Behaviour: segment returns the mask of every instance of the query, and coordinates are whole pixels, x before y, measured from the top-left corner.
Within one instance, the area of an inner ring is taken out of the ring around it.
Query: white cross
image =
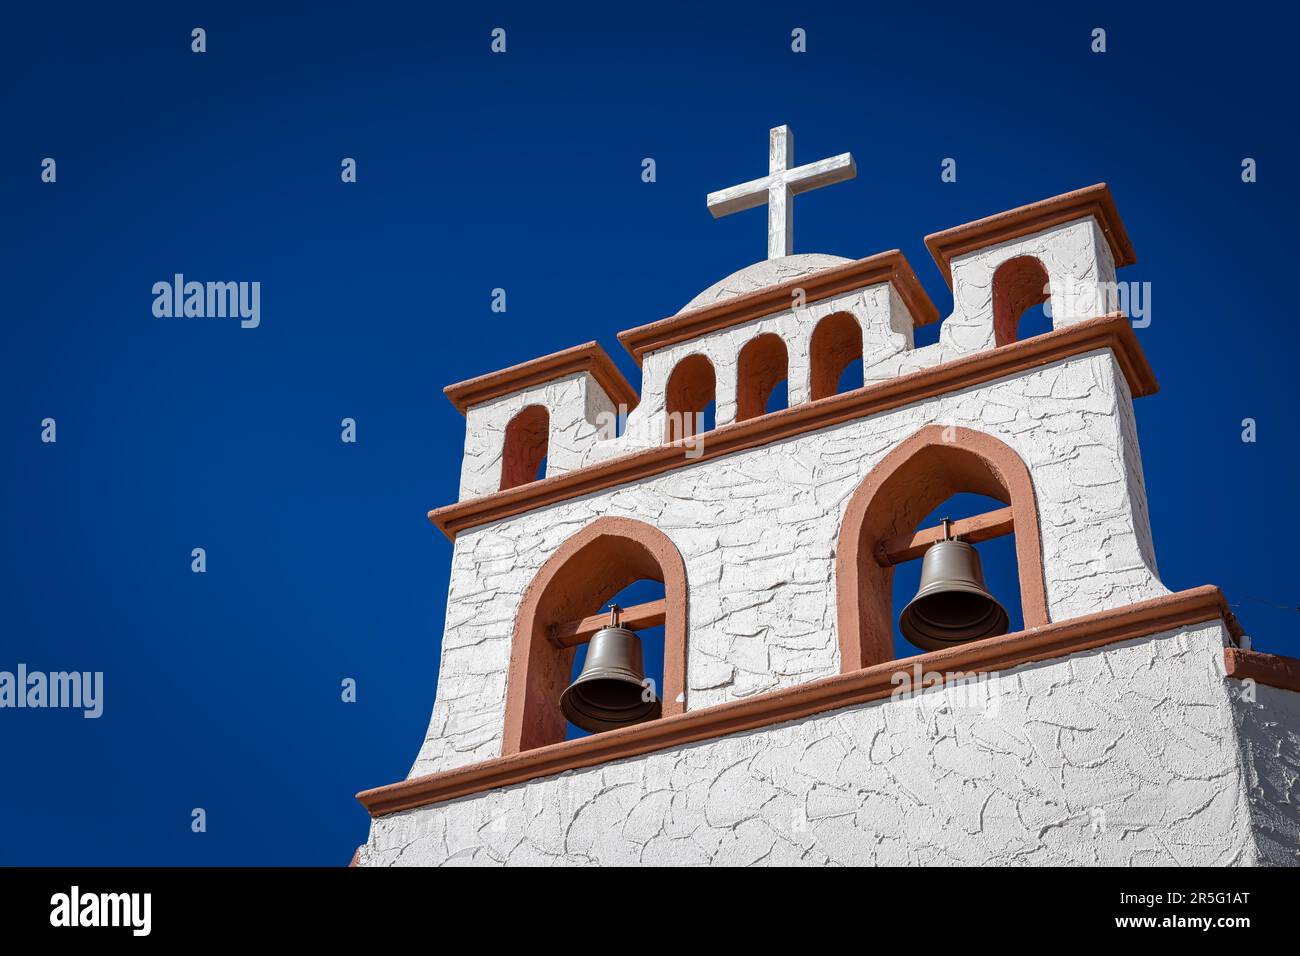
[[[793,169],[793,133],[785,125],[770,130],[769,155],[769,175],[764,177],[708,194],[707,205],[714,219],[766,203],[768,207],[768,260],[793,254],[793,196],[807,191],[855,178],[856,166],[851,153],[845,153]]]

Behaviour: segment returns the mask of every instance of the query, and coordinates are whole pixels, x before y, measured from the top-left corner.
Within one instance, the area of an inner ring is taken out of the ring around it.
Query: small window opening
[[[774,333],[765,333],[748,342],[741,351],[738,361],[737,376],[737,421],[744,421],[788,406],[788,354],[784,341]]]
[[[821,320],[813,331],[810,346],[811,378],[811,399],[816,400],[836,394],[843,390],[842,385],[847,383],[852,387],[861,387],[863,380],[863,339],[861,326],[856,318],[848,313],[835,313]]]

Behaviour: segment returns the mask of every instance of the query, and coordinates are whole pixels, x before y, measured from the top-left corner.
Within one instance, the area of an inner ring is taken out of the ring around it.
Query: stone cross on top
[[[793,168],[793,135],[789,127],[784,125],[770,130],[769,155],[769,172],[767,176],[708,194],[707,205],[714,219],[766,203],[768,207],[768,260],[793,254],[793,196],[807,191],[855,178],[856,166],[851,153],[845,153],[823,160]]]

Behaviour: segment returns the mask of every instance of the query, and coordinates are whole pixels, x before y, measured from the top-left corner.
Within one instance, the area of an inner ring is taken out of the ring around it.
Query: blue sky
[[[798,199],[795,248],[856,258],[901,247],[943,315],[952,299],[923,245],[924,234],[1098,181],[1109,182],[1139,257],[1120,277],[1152,284],[1152,324],[1138,333],[1162,388],[1136,405],[1159,569],[1170,589],[1220,584],[1261,649],[1300,654],[1288,502],[1297,482],[1293,240],[1296,221],[1293,16],[1263,8],[1211,20],[1134,11],[1130,5],[820,5],[815,15],[779,5],[405,7],[372,2],[269,12],[261,4],[17,7],[7,13],[0,49],[6,148],[0,151],[8,305],[0,361],[0,414],[6,449],[0,667],[105,672],[104,716],[90,721],[71,711],[0,711],[0,863],[345,864],[368,827],[353,792],[404,777],[425,730],[435,688],[451,547],[423,516],[456,496],[464,420],[440,394],[444,384],[597,338],[635,384],[638,372],[614,334],[672,313],[702,288],[765,254],[762,211],[711,220],[704,194],[765,173],[767,129],[789,123],[799,163],[852,150],[858,179]],[[151,286],[179,272],[196,279],[261,282],[261,325],[153,317]],[[493,57],[488,32],[505,27],[509,52]],[[340,183],[340,159],[357,158],[358,183]],[[208,53],[190,53],[192,27],[207,28]],[[343,416],[358,421],[357,444],[338,440]],[[1258,159],[1259,182],[1241,182],[1242,157]],[[807,29],[808,53],[790,53],[792,28]],[[958,160],[958,182],[940,182],[942,158]],[[57,419],[57,444],[39,441],[43,418]],[[192,548],[206,548],[207,573],[190,573]],[[57,183],[40,182],[42,158],[57,159]],[[1090,53],[1090,32],[1105,27],[1108,52]],[[506,315],[489,311],[495,287],[508,292]],[[1257,419],[1258,442],[1240,441],[1244,417]],[[190,832],[194,807],[207,810],[207,833]],[[642,158],[656,159],[657,183],[641,182]],[[339,700],[345,677],[358,682],[357,703]]]

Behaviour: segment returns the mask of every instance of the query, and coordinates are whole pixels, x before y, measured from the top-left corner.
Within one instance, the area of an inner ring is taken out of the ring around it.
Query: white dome
[[[764,260],[746,267],[726,277],[697,295],[678,312],[684,312],[709,305],[725,299],[742,295],[772,285],[809,275],[853,260],[828,254],[797,254],[770,260]]]

